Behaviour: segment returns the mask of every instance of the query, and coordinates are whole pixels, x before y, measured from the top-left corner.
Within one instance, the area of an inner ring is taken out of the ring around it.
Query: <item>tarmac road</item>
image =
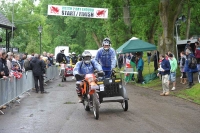
[[[14,103],[11,108],[4,109],[5,115],[0,115],[0,133],[200,133],[200,106],[190,102],[171,96],[167,96],[165,97],[159,96],[159,92],[143,88],[132,86],[134,85],[125,85],[128,92],[129,99],[129,108],[127,112],[123,111],[120,103],[103,103],[101,104],[99,121],[94,119],[92,111],[88,112],[84,111],[83,105],[76,102],[78,101],[75,90],[75,82],[63,82],[59,79],[51,82],[44,88],[51,93],[45,94],[37,94],[31,91],[31,95],[24,94],[20,104]]]

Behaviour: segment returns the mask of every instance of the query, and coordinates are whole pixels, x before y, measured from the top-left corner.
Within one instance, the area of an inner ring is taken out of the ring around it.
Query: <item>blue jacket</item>
[[[91,63],[87,64],[86,64],[82,61],[77,62],[73,70],[73,75],[80,74],[91,74],[95,71],[93,70],[103,71],[101,65],[97,62],[95,60],[91,60]]]
[[[197,67],[192,69],[192,68],[189,67],[189,63],[190,63],[192,57],[194,57],[194,56],[191,52],[190,54],[186,56],[186,59],[184,67],[184,72],[197,72],[198,71]]]
[[[138,70],[143,71],[144,63],[142,59],[143,58],[139,58],[137,65],[137,71],[140,71]]]
[[[170,70],[171,68],[169,60],[163,59],[161,63],[161,68],[165,69],[163,70],[165,71],[160,71],[160,74],[163,75],[170,74]]]
[[[95,60],[100,63],[102,67],[111,67],[111,69],[115,68],[116,64],[116,54],[114,49],[112,48],[111,48],[108,50],[107,51],[102,48],[104,47],[100,48],[99,48],[96,55]]]

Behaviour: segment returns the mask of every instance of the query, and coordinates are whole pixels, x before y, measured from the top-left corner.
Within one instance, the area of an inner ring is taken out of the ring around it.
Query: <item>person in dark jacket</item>
[[[147,53],[148,63],[149,66],[151,59],[151,52],[149,50]]]
[[[56,62],[66,64],[68,63],[65,55],[64,52],[65,49],[61,49],[60,51],[61,52],[57,54],[56,58]]]
[[[72,52],[71,62],[73,66],[74,65],[77,63],[78,59],[78,57],[77,57],[75,52]]]
[[[196,44],[195,55],[195,56],[197,60],[198,71],[200,71],[200,45],[197,41],[195,44]]]
[[[185,73],[184,68],[186,60],[186,56],[184,51],[183,50],[180,54],[181,58],[180,60],[180,64],[179,64],[180,66],[180,70],[182,74],[180,78],[181,78],[181,82],[182,84],[186,84],[187,83],[187,79],[186,72]]]
[[[123,55],[121,54],[119,54],[118,59],[118,65],[120,69],[122,68],[123,64]]]
[[[40,92],[39,91],[38,82],[39,81],[40,86],[40,90],[43,95],[43,93],[47,93],[48,92],[44,91],[43,80],[43,74],[45,71],[42,61],[39,59],[39,55],[37,54],[35,54],[33,59],[31,60],[30,67],[32,70],[34,78],[35,83],[36,93]]]
[[[191,41],[187,41],[187,45],[186,43],[184,52],[186,52],[186,48],[187,49],[192,46],[190,46]]]
[[[159,94],[162,96],[168,96],[169,94],[169,80],[170,70],[171,68],[169,60],[166,60],[164,55],[160,55],[161,64],[159,70],[160,68],[159,72],[158,77],[161,73],[162,77],[162,84],[163,92]]]
[[[53,65],[54,65],[53,60],[53,54],[50,54],[50,56],[48,58],[50,64]]]
[[[31,70],[30,66],[30,62],[32,58],[32,56],[31,55],[27,55],[27,57],[24,61],[23,67],[25,70],[26,71]]]
[[[194,84],[193,81],[193,73],[197,72],[198,70],[197,69],[197,65],[195,68],[191,68],[190,65],[192,61],[192,57],[195,57],[193,53],[188,49],[186,49],[186,60],[184,68],[184,70],[187,74],[189,83],[187,88],[191,88]]]
[[[154,54],[154,71],[157,71],[158,67],[159,58],[160,56],[159,55],[159,51],[156,50]]]
[[[7,57],[7,53],[5,52],[0,52],[0,78],[2,78],[6,79],[9,75],[9,71],[7,65],[6,59]]]
[[[138,60],[137,67],[138,75],[137,76],[138,80],[137,83],[145,84],[144,83],[143,77],[142,73],[144,65],[143,59],[142,59],[140,54],[137,55]]]

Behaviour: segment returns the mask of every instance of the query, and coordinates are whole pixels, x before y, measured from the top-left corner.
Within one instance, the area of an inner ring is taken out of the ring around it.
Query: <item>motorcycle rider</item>
[[[82,61],[82,55],[79,54],[78,57],[78,61]]]
[[[66,49],[62,49],[61,48],[60,53],[57,54],[56,58],[56,62],[60,63],[67,64],[68,62],[64,53],[64,50]]]
[[[113,68],[114,69],[116,65],[116,54],[114,49],[112,48],[111,47],[111,42],[109,38],[105,38],[104,40],[103,38],[102,47],[103,48],[99,48],[96,55],[95,60],[100,63],[105,74],[105,78],[109,78],[111,76],[111,72]]]
[[[60,63],[59,64],[59,65],[62,64],[67,64],[68,62],[66,57],[64,53],[64,49],[65,50],[63,47],[60,51],[61,52],[57,54],[56,58],[56,62]],[[61,68],[59,75],[62,76],[63,76],[64,72],[63,68],[62,70]],[[66,79],[65,77],[64,80]]]
[[[86,74],[90,74],[94,73],[94,70],[96,70],[100,72],[103,72],[102,68],[100,64],[94,60],[91,59],[92,55],[89,51],[84,51],[82,54],[82,56],[83,60],[76,63],[76,64],[73,70],[73,74],[74,76],[77,75],[77,74],[82,76],[82,77]],[[76,83],[76,88],[77,94],[79,98],[79,103],[83,102],[82,101],[82,97],[81,86],[82,81],[78,81],[78,79]]]
[[[75,65],[77,63],[78,59],[78,57],[77,57],[75,52],[72,52],[71,62],[70,63],[71,65]]]

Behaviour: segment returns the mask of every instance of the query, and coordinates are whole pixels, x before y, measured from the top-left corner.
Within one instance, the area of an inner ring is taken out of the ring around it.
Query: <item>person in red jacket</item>
[[[199,72],[198,79],[200,84],[200,44],[197,42],[195,42],[196,49],[195,50],[195,56],[197,60],[197,68]]]

